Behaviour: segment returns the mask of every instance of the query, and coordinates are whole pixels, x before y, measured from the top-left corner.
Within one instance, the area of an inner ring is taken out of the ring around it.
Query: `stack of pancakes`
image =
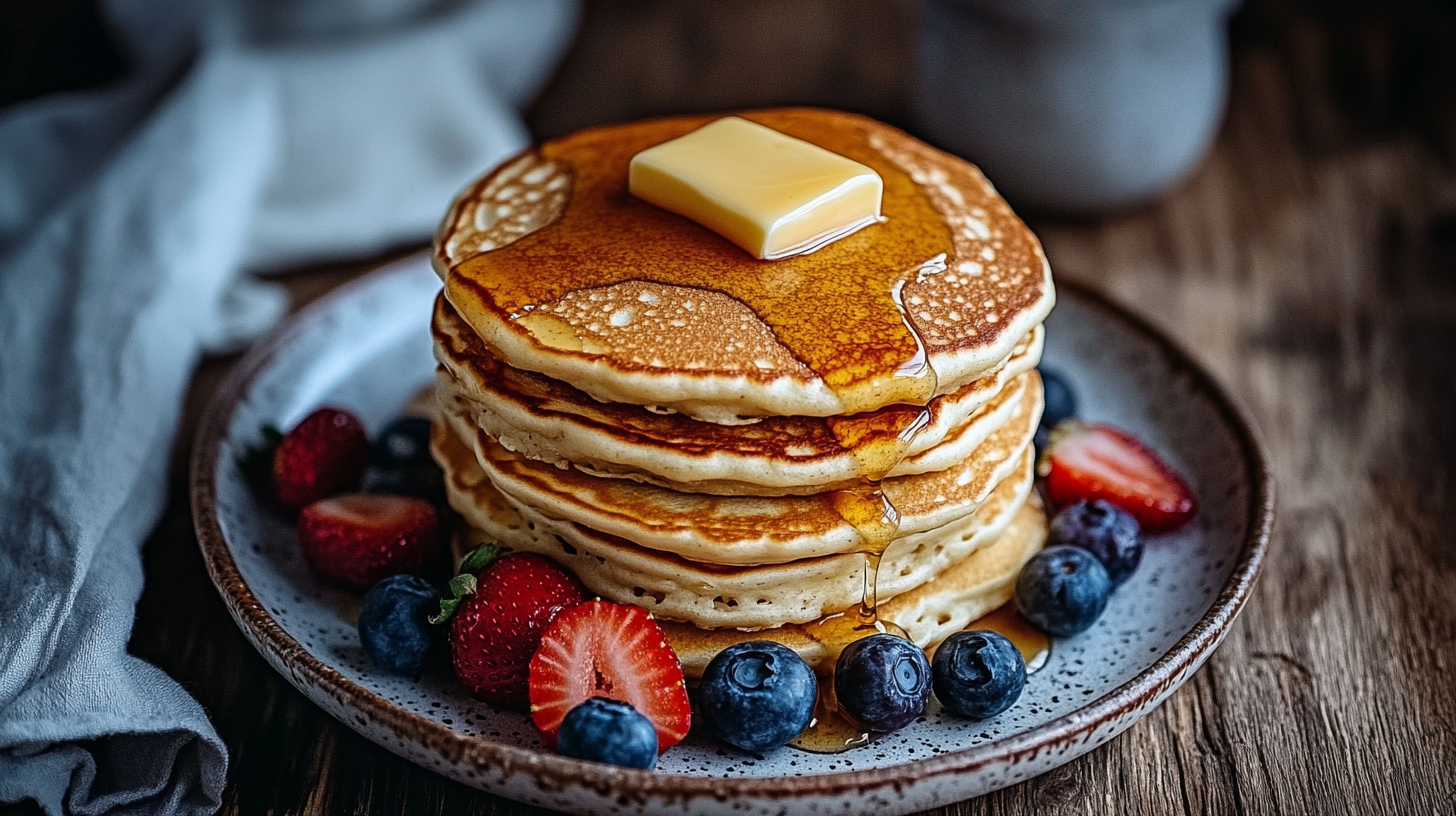
[[[1034,238],[975,168],[870,119],[819,110],[775,110],[740,115],[871,166],[884,178],[883,221],[804,257],[759,261],[702,226],[634,198],[626,190],[630,156],[713,120],[687,117],[594,129],[546,143],[487,174],[457,197],[438,235],[434,265],[446,283],[432,318],[441,412],[432,447],[447,476],[450,503],[467,524],[461,546],[490,542],[555,558],[603,598],[645,606],[657,616],[692,676],[719,650],[741,639],[775,638],[820,665],[836,651],[826,628],[861,605],[872,554],[883,552],[876,583],[880,618],[899,624],[921,646],[930,646],[1008,599],[1019,568],[1042,545],[1047,522],[1033,491],[1033,437],[1043,405],[1037,364],[1053,293],[1048,267]]]

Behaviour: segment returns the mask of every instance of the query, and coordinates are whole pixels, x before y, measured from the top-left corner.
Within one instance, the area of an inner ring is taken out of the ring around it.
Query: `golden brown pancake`
[[[812,620],[860,601],[865,559],[857,553],[810,557],[786,563],[759,565],[725,565],[691,559],[642,547],[629,540],[593,529],[581,523],[550,517],[501,495],[449,425],[440,425],[431,439],[434,452],[446,470],[449,501],[470,528],[468,547],[488,542],[548,556],[572,570],[591,590],[613,601],[643,605],[662,618],[688,621],[698,626],[756,629]],[[917,589],[994,540],[1005,530],[1032,492],[1032,460],[1024,454],[1015,473],[1000,483],[972,515],[941,527],[897,539],[885,553],[879,576],[880,596],[887,599]]]
[[[512,505],[553,518],[569,520],[647,547],[700,561],[726,565],[755,565],[781,563],[823,555],[861,551],[867,546],[860,531],[842,516],[836,492],[772,497],[712,495],[689,493],[628,480],[606,478],[526,458],[505,449],[483,432],[475,429],[454,403],[443,406],[451,431],[474,451],[477,465]],[[971,515],[999,483],[1020,469],[1030,470],[1031,442],[1042,409],[1036,372],[1027,372],[989,408],[1005,406],[1008,410],[987,412],[982,440],[972,454],[946,470],[884,479],[881,488],[900,513],[899,536],[932,531]]]
[[[884,179],[883,221],[807,255],[772,261],[757,260],[709,229],[629,195],[626,167],[635,152],[692,131],[716,117],[679,117],[591,129],[545,143],[483,177],[457,198],[438,234],[435,262],[451,304],[503,362],[567,382],[599,400],[669,408],[699,418],[726,423],[757,416],[831,416],[870,411],[897,403],[924,404],[993,371],[1050,310],[1054,298],[1049,271],[1036,240],[975,167],[879,122],[848,114],[806,108],[747,112],[744,117],[869,165]]]
[[[444,298],[438,300],[433,324],[437,357],[453,383],[442,379],[441,400],[465,399],[477,425],[509,449],[534,459],[571,464],[599,474],[624,476],[680,490],[731,495],[775,495],[817,492],[857,482],[862,477],[853,450],[853,434],[899,429],[911,407],[898,406],[852,417],[766,417],[749,425],[724,426],[673,413],[661,413],[624,403],[603,403],[563,382],[508,366],[494,357]],[[902,459],[887,475],[897,476],[943,469],[969,455],[980,439],[963,432],[973,416],[1003,394],[1005,385],[1040,361],[1043,329],[1036,327],[1006,362],[993,372],[925,405],[924,427],[915,434]],[[940,445],[952,436],[963,444]]]

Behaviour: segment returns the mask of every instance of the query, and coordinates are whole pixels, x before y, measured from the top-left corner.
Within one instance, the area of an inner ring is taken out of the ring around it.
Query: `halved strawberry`
[[[1070,420],[1059,424],[1053,431],[1038,470],[1044,478],[1047,495],[1059,508],[1082,500],[1103,499],[1131,513],[1145,531],[1159,532],[1177,528],[1196,514],[1196,500],[1185,480],[1162,461],[1156,454],[1127,432],[1106,424],[1091,424]]]
[[[295,512],[325,497],[357,488],[370,459],[371,447],[362,423],[349,411],[325,406],[311,413],[281,439],[273,456],[272,471],[274,493],[282,507]]]
[[[306,560],[317,572],[338,582],[360,590],[367,589],[386,577],[399,574],[425,574],[442,557],[437,513],[429,502],[419,498],[381,495],[352,494],[320,500],[305,507],[299,517],[299,542]]]
[[[681,664],[657,623],[640,607],[597,600],[586,602],[561,613],[543,635],[541,644],[530,664],[530,697],[532,716],[544,742],[554,750],[561,721],[571,709],[595,695],[627,702],[651,721],[657,731],[659,753],[680,742],[689,730],[691,712]]]
[[[528,667],[544,632],[561,612],[574,606],[590,597],[574,575],[547,557],[530,553],[507,553],[481,571],[474,582],[465,582],[465,598],[455,608],[446,603],[439,618],[448,618],[453,612],[449,638],[452,660],[457,677],[471,694],[486,701],[522,709],[528,707]],[[470,566],[462,566],[462,574],[470,574]]]

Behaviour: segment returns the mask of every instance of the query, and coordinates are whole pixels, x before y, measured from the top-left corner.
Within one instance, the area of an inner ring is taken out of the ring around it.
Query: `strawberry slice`
[[[325,497],[357,488],[371,457],[370,443],[361,421],[348,411],[325,406],[311,413],[279,440],[272,462],[272,478],[275,496],[283,507],[294,512]]]
[[[1196,514],[1196,500],[1185,480],[1161,460],[1156,454],[1127,432],[1106,424],[1089,424],[1073,420],[1060,423],[1055,429],[1037,470],[1044,477],[1047,495],[1059,508],[1083,500],[1104,499],[1133,515],[1145,531],[1152,532],[1171,530],[1187,522]]]
[[[597,600],[584,603],[561,613],[543,635],[541,645],[530,662],[529,681],[532,717],[545,743],[554,750],[561,721],[571,709],[595,695],[626,702],[650,720],[657,731],[659,754],[682,740],[689,730],[691,714],[681,663],[656,622],[640,607]]]
[[[399,496],[352,494],[320,500],[304,508],[299,517],[299,542],[306,560],[319,574],[359,590],[367,589],[384,578],[399,574],[424,574],[439,561],[441,552],[438,518],[434,507],[423,499]]]

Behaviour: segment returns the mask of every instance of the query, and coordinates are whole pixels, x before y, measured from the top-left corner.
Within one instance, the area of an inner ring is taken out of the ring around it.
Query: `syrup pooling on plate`
[[[1051,637],[1035,629],[1016,612],[1015,603],[1007,603],[967,625],[965,630],[990,630],[1005,636],[1020,651],[1025,662],[1028,675],[1034,673],[1044,667],[1050,658],[1052,643]]]

